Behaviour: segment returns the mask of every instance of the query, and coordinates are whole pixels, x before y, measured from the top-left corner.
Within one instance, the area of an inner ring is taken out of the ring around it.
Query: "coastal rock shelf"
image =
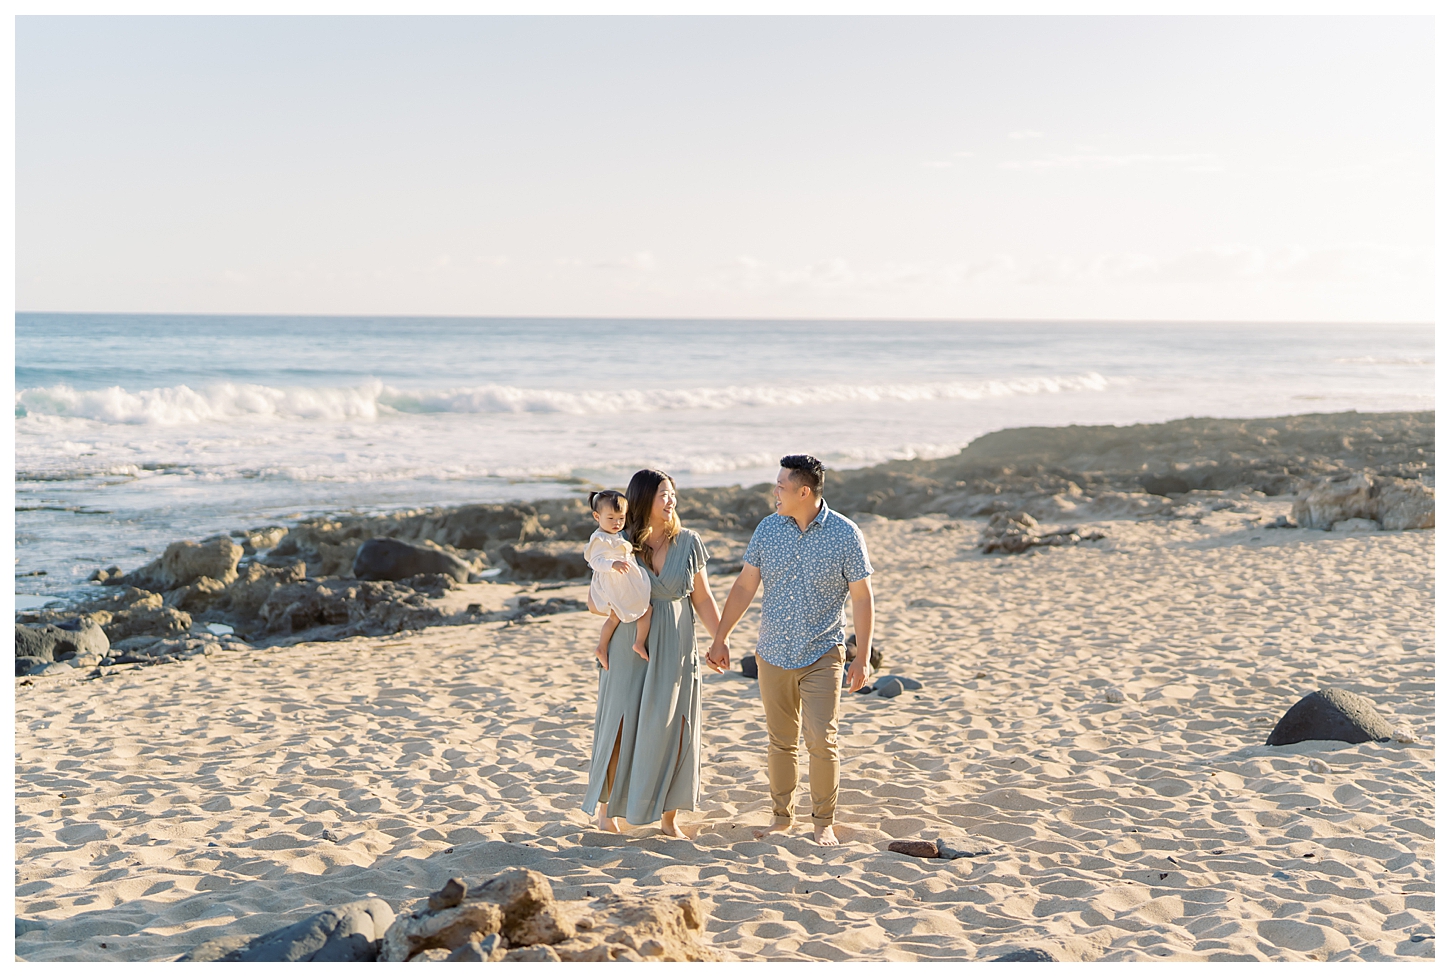
[[[858,519],[938,514],[956,520],[989,519],[981,540],[982,554],[1021,554],[1103,540],[1105,520],[1201,523],[1217,514],[1258,516],[1265,528],[1294,525],[1345,532],[1431,528],[1434,520],[1434,413],[1350,413],[1246,420],[1188,419],[1150,425],[1012,429],[982,436],[951,458],[886,464],[828,475],[827,498],[833,507]],[[539,615],[479,598],[478,586],[507,585],[512,600],[534,585],[567,585],[588,577],[581,549],[595,525],[582,498],[566,498],[523,504],[485,504],[369,515],[334,515],[171,544],[158,559],[128,573],[117,567],[98,570],[93,579],[113,592],[66,608],[20,612],[16,621],[28,625],[96,625],[111,641],[176,639],[203,625],[224,625],[253,645],[397,633],[421,628]],[[694,488],[680,491],[680,518],[705,536],[714,576],[736,572],[752,528],[773,509],[769,484],[750,487]],[[1264,521],[1271,499],[1292,499],[1294,508]]]

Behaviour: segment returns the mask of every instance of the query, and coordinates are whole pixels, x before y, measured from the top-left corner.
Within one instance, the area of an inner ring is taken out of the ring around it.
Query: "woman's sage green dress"
[[[633,653],[636,623],[621,623],[614,632],[608,648],[609,669],[600,671],[590,777],[582,808],[592,816],[602,796],[608,799],[606,815],[640,825],[658,821],[666,810],[696,810],[699,798],[701,678],[695,631],[695,615],[690,600],[696,574],[706,564],[707,554],[699,535],[684,528],[670,545],[661,573],[656,576],[646,560],[640,560],[651,583],[652,618],[647,642],[648,662]],[[606,783],[609,761],[616,741],[621,748],[613,785]]]

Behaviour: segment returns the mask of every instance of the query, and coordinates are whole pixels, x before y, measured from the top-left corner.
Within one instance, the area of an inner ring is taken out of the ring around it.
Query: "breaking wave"
[[[66,385],[25,389],[15,395],[16,418],[76,418],[115,424],[171,426],[256,419],[368,421],[395,414],[507,414],[542,413],[588,415],[694,410],[719,411],[742,408],[841,403],[956,401],[1102,391],[1118,382],[1094,372],[1076,375],[1031,377],[1000,380],[866,385],[840,384],[785,386],[776,385],[732,386],[681,389],[572,391],[522,388],[496,384],[440,390],[402,390],[374,380],[356,387],[322,388],[284,388],[259,385],[223,383],[194,389],[185,385],[133,392],[117,387],[81,391]]]

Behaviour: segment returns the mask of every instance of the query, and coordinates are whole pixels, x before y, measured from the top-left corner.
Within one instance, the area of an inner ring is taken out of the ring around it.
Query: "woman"
[[[619,816],[634,825],[660,821],[665,835],[687,838],[675,820],[679,810],[695,810],[699,797],[701,679],[695,632],[696,617],[713,638],[719,623],[719,610],[708,585],[705,567],[707,554],[698,534],[682,528],[676,513],[676,491],[672,479],[660,471],[642,470],[634,474],[626,491],[627,507],[624,534],[634,546],[651,585],[652,618],[647,639],[648,659],[634,654],[635,623],[620,623],[610,640],[606,667],[601,670],[589,785],[582,805],[604,831],[620,831]]]

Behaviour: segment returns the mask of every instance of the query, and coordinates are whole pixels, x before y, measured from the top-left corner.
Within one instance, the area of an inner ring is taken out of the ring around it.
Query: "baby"
[[[636,621],[636,636],[632,650],[648,662],[646,642],[651,620],[651,584],[636,560],[630,543],[620,534],[625,524],[627,501],[621,493],[611,490],[590,493],[589,501],[593,517],[600,528],[592,533],[583,555],[593,571],[589,597],[590,608],[599,614],[609,613],[602,629],[596,655],[602,667],[608,669],[608,644],[620,622]]]

